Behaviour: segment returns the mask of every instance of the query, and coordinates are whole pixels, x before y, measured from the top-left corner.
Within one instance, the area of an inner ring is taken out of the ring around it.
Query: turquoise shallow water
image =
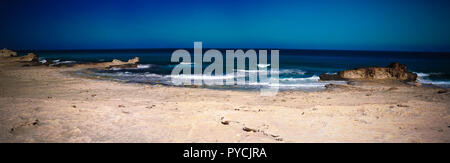
[[[420,82],[427,84],[432,84],[443,87],[450,87],[450,55],[446,54],[426,53],[373,52],[335,51],[310,51],[280,50],[280,68],[278,72],[280,79],[278,84],[271,83],[249,82],[245,85],[223,86],[214,85],[206,87],[225,89],[255,89],[263,87],[279,86],[280,89],[291,90],[291,89],[312,90],[322,89],[327,82],[320,82],[318,76],[323,73],[335,73],[342,70],[353,68],[371,66],[385,66],[392,62],[398,62],[406,64],[409,70],[418,73]],[[56,60],[60,64],[67,64],[87,62],[98,62],[111,61],[114,59],[127,60],[136,56],[140,58],[140,64],[137,68],[127,69],[97,70],[93,75],[103,76],[127,82],[132,82],[154,84],[161,84],[172,85],[171,80],[173,78],[188,80],[195,79],[199,79],[214,81],[222,81],[226,79],[248,78],[248,75],[257,74],[263,70],[235,69],[235,72],[240,72],[239,75],[233,75],[227,72],[221,75],[205,76],[191,75],[175,76],[171,75],[172,69],[179,63],[171,63],[170,59],[172,52],[177,49],[159,49],[155,50],[94,50],[72,51],[34,51],[39,55],[42,62],[48,59]],[[270,69],[271,65],[265,65],[259,64],[258,68],[266,68]],[[195,67],[197,65],[185,62],[183,66]],[[209,64],[203,63],[203,69]],[[341,83],[339,82],[331,82],[332,83]]]

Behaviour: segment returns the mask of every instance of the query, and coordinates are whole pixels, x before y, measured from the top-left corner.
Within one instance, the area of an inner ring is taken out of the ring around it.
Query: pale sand
[[[314,92],[293,91],[280,93],[273,97],[260,97],[258,92],[212,90],[199,88],[183,88],[137,84],[131,84],[83,78],[68,75],[67,71],[73,71],[81,68],[51,68],[43,66],[27,67],[3,57],[0,61],[0,142],[450,142],[450,93],[438,94],[439,88],[427,88],[411,86],[395,82],[380,84],[376,82],[362,84],[345,89],[338,89]]]

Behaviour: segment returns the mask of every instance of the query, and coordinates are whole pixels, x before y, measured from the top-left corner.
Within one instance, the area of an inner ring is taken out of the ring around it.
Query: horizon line
[[[333,49],[306,49],[284,48],[232,48],[207,48],[203,47],[202,49],[206,49],[231,50],[248,50],[252,49],[257,50],[273,50],[300,51],[318,51],[316,52],[323,51],[344,52],[371,52],[380,53],[384,52],[399,53],[441,53],[450,54],[450,51],[424,51],[426,50],[421,51],[417,50],[418,51],[412,50],[355,50]],[[195,49],[192,47],[188,47],[190,48],[108,48],[110,49],[104,48],[97,48],[75,49],[28,49],[14,50],[19,52],[34,51],[116,51],[137,50],[159,50],[180,49]],[[11,49],[9,50],[13,50],[15,49]]]

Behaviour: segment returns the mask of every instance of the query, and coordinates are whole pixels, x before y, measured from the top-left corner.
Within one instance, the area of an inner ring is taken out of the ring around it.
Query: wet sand
[[[355,85],[347,85],[316,92],[286,91],[272,97],[259,96],[259,92],[216,90],[197,88],[185,88],[155,85],[133,84],[85,78],[74,76],[69,73],[87,66],[57,68],[42,66],[23,67],[24,63],[15,62],[8,58],[0,58],[0,142],[275,142],[279,143],[288,142],[450,142],[450,93],[437,93],[443,88],[418,87],[394,81],[374,82],[359,82]]]

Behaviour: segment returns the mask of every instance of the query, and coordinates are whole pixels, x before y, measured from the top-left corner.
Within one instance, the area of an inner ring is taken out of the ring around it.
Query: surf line
[[[279,50],[270,50],[270,63],[268,63],[268,59],[267,50],[259,50],[258,53],[252,49],[245,51],[239,49],[237,50],[226,50],[226,56],[225,54],[226,64],[224,65],[224,59],[221,51],[214,49],[207,50],[203,55],[202,42],[194,42],[194,57],[192,61],[190,51],[179,49],[173,52],[171,58],[171,62],[178,63],[172,70],[171,77],[171,82],[175,85],[246,85],[246,83],[269,83],[274,86],[267,88],[261,88],[261,95],[266,96],[273,96],[277,94],[279,87],[278,85],[279,81]],[[247,66],[249,71],[260,70],[257,74],[253,73],[246,75],[245,72],[235,72],[235,65],[238,70],[246,70]],[[195,78],[179,78],[176,76],[195,76]],[[203,62],[210,63],[203,71]],[[219,77],[212,80],[208,80],[212,76]],[[247,77],[243,78],[237,78],[243,75]],[[229,76],[231,75],[235,77],[220,77],[223,76]],[[225,75],[223,69],[225,66],[226,71]],[[248,66],[246,65],[246,60],[248,60]],[[192,66],[194,70],[192,75]],[[270,70],[267,69],[270,65]],[[194,63],[192,64],[185,64],[187,63]]]

